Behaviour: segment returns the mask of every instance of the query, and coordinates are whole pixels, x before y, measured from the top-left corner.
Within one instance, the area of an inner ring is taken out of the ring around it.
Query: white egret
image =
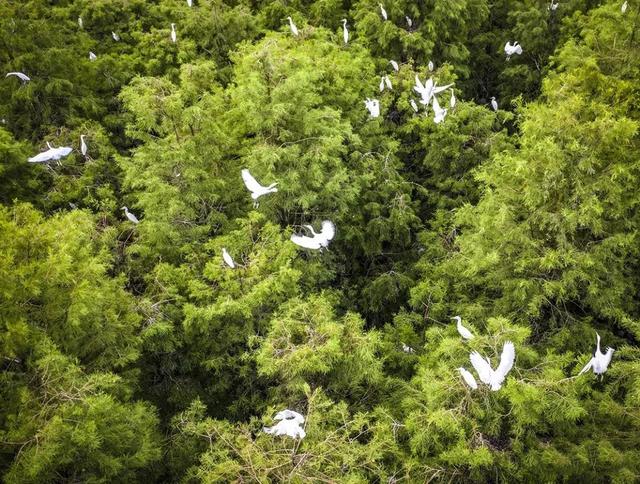
[[[469,372],[469,371],[462,367],[458,368],[458,369],[465,382],[474,390],[478,388],[477,382],[475,378],[472,373]]]
[[[390,79],[386,74],[384,77],[384,81],[387,89],[392,90],[392,84]]]
[[[92,61],[96,60],[97,58],[97,57],[94,53],[90,51],[89,54],[89,60]]]
[[[365,105],[371,116],[371,117],[375,118],[379,117],[380,113],[380,105],[378,100],[376,99],[371,99],[367,98],[365,102]]]
[[[118,41],[120,40],[120,37],[116,32],[112,31],[112,36],[113,40],[117,42]]]
[[[328,247],[330,241],[334,238],[336,229],[334,223],[328,220],[322,221],[322,230],[317,234],[311,225],[304,226],[314,235],[310,237],[302,235],[292,234],[291,239],[292,242],[301,247],[316,250],[321,250],[324,248]]]
[[[406,16],[405,17],[406,21],[409,28],[411,28],[413,24],[412,19],[410,17]]]
[[[453,109],[455,107],[456,103],[456,98],[453,89],[451,89],[450,107]]]
[[[447,109],[443,108],[441,108],[438,101],[436,96],[434,95],[432,98],[432,105],[434,112],[434,117],[433,119],[436,124],[438,124],[444,120],[446,116],[447,113]]]
[[[389,62],[392,66],[395,71],[397,72],[399,71],[399,67],[398,63],[394,60],[390,60]]]
[[[597,346],[594,355],[581,371],[580,370],[579,375],[584,373],[591,369],[592,369],[594,374],[601,375],[605,373],[612,358],[613,352],[615,351],[612,347],[607,347],[605,355],[602,353],[600,347],[600,337],[598,333],[596,333],[597,339]]]
[[[23,83],[30,81],[30,78],[25,74],[21,72],[8,72],[5,77],[15,76],[19,78]]]
[[[413,109],[417,114],[418,111],[418,107],[414,99],[410,99],[410,104]]]
[[[628,7],[628,2],[626,1],[622,4],[621,11],[624,14],[626,11]]]
[[[382,4],[383,3],[379,3],[379,7],[380,7],[381,14],[384,20],[387,20],[388,18],[388,17],[387,13]]]
[[[80,28],[83,28],[83,22],[82,17],[79,16],[78,19],[78,24]]]
[[[175,28],[175,23],[171,23],[171,31],[170,36],[173,43],[176,43],[177,41],[177,34]]]
[[[65,147],[53,148],[48,142],[47,144],[49,149],[45,151],[40,153],[34,157],[28,158],[28,162],[36,163],[41,162],[45,162],[53,160],[58,160],[69,155],[73,150],[71,147]]]
[[[403,352],[410,354],[416,353],[415,352],[415,350],[411,347],[402,342],[402,346]]]
[[[139,222],[138,218],[132,213],[129,210],[126,206],[124,206],[120,208],[122,209],[120,210],[124,210],[126,216],[128,220],[135,224],[138,224]]]
[[[557,1],[551,0],[551,2],[549,6],[547,7],[549,11],[554,11],[558,8],[559,4],[559,2]]]
[[[227,248],[223,248],[222,251],[222,256],[225,263],[232,269],[236,267],[236,265],[233,259],[226,249]]]
[[[433,78],[428,79],[423,85],[419,78],[417,74],[415,77],[416,84],[413,89],[421,95],[421,104],[426,105],[430,103],[431,99],[434,95],[444,91],[450,88],[453,84],[438,87],[436,83],[434,83]]]
[[[347,21],[346,19],[342,19],[343,27],[343,35],[344,43],[347,44],[349,39],[349,33],[347,27]]]
[[[383,92],[385,87],[385,83],[384,76],[381,76],[380,82],[379,85],[379,91],[382,92]]]
[[[492,391],[496,391],[500,389],[509,371],[512,369],[515,358],[515,350],[512,342],[508,341],[504,344],[499,365],[496,370],[493,370],[488,359],[485,360],[479,353],[475,351],[470,354],[470,360],[480,379],[484,383],[490,386]]]
[[[305,420],[303,416],[297,412],[286,409],[277,413],[273,420],[279,421],[274,427],[264,427],[263,432],[277,436],[286,435],[292,438],[298,438],[302,439],[307,435],[302,425]]]
[[[87,155],[88,148],[86,143],[84,139],[85,137],[85,135],[81,135],[80,138],[80,143],[81,151],[82,155],[86,157]]]
[[[277,192],[278,190],[276,187],[277,183],[274,183],[268,186],[263,186],[259,183],[256,180],[250,173],[248,169],[242,169],[241,174],[242,178],[247,189],[251,192],[251,196],[254,201],[254,206],[257,207],[258,205],[257,199],[264,195]]]
[[[431,60],[428,62],[428,66],[427,66],[429,71],[433,71],[434,67],[434,65],[432,61]]]
[[[187,0],[187,3],[188,7],[192,7],[193,3],[192,0]]]
[[[493,95],[491,98],[491,105],[493,110],[496,111],[498,110],[498,104],[495,97]]]
[[[522,53],[522,48],[516,40],[513,45],[512,45],[509,40],[505,45],[504,49],[506,56],[506,61],[510,60],[511,56],[515,54],[521,55]]]
[[[463,326],[462,324],[462,320],[460,316],[456,316],[451,318],[451,319],[456,320],[457,325],[456,323],[457,330],[462,337],[467,340],[473,339],[474,337],[470,330]]]
[[[299,32],[296,25],[294,23],[291,16],[288,16],[287,18],[289,22],[290,29],[292,33],[294,36],[298,36],[299,34]]]

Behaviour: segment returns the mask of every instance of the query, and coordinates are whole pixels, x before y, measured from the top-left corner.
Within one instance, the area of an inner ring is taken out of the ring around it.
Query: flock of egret
[[[508,341],[504,343],[500,361],[496,369],[492,368],[489,358],[483,358],[476,350],[470,353],[469,359],[480,380],[493,391],[499,391],[515,361],[515,348],[512,342]],[[452,110],[456,104],[456,98],[451,84],[440,86],[431,78],[423,83],[416,74],[414,90],[421,96],[419,102],[427,107],[431,104],[434,114],[433,120],[437,124],[443,121],[447,114],[447,109],[440,106],[437,95],[449,89],[451,93],[449,105]],[[286,409],[275,415],[276,425],[262,429],[265,433],[303,439],[306,434],[302,425],[306,420],[300,413]],[[315,232],[313,225],[304,225],[311,235],[291,234],[291,241],[301,247],[313,250],[326,249],[336,233],[336,228],[332,221],[324,220],[320,232]],[[602,353],[600,347],[600,337],[598,333],[595,354],[578,374],[580,375],[592,369],[594,374],[601,375],[606,372],[615,350],[609,347]],[[258,208],[258,198],[277,191],[276,182],[264,187],[251,174],[248,169],[242,169],[241,176],[254,201],[254,206]],[[70,147],[53,148],[47,141],[48,150],[27,159],[32,163],[56,161],[67,156],[74,150]],[[474,338],[472,332],[462,324],[462,317],[454,316],[457,331],[464,340],[468,341]],[[380,100],[366,98],[365,106],[373,119],[380,116]],[[504,47],[507,62],[513,55],[521,55],[523,51],[521,46],[517,41],[512,44],[509,40]],[[461,366],[458,371],[468,386],[473,389],[479,388],[477,381],[472,373]],[[227,249],[222,248],[222,259],[228,267],[234,270],[237,266]],[[388,75],[382,75],[379,86],[380,93],[386,89],[392,90],[392,83]],[[124,205],[122,209],[127,219],[137,225],[140,220]],[[23,72],[8,72],[5,77],[15,76],[25,83],[31,79]],[[83,156],[87,157],[88,148],[85,139],[85,135],[80,135],[80,150]],[[347,20],[343,18],[342,22],[344,43],[348,44],[349,38]],[[299,36],[299,30],[289,15],[288,19],[290,30],[295,37]],[[172,23],[170,37],[173,43],[177,42],[176,24]],[[379,3],[380,13],[384,21],[389,19],[383,3]],[[494,111],[498,111],[498,104],[495,97],[491,97],[491,106]],[[553,0],[547,9],[555,11],[558,7],[559,2]],[[414,349],[402,343],[402,350],[407,353],[415,353]],[[419,111],[417,103],[414,99],[410,99],[410,105],[415,112]],[[395,60],[389,60],[393,70],[399,72],[399,66]],[[113,41],[119,41],[120,37],[116,32],[111,31]],[[414,22],[405,15],[406,23],[410,29]],[[628,5],[626,0],[621,7],[622,14],[626,12]],[[91,51],[88,58],[93,61],[98,57]],[[83,29],[83,20],[78,16],[78,26]],[[428,68],[432,72],[434,68],[433,62],[429,60]],[[188,7],[192,7],[192,0],[187,0]]]

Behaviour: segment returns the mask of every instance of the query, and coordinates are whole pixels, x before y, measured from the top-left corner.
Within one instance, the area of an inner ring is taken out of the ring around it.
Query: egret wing
[[[450,85],[435,87],[433,88],[432,93],[435,94],[442,92],[450,88],[454,84],[448,84]]]
[[[493,371],[487,361],[483,359],[479,353],[474,351],[470,355],[470,360],[472,365],[476,371],[481,381],[486,384],[490,384]]]
[[[579,373],[578,375],[580,375],[586,372],[592,367],[594,358],[591,358],[589,361],[583,368]]]
[[[52,148],[35,156],[30,158],[28,158],[28,162],[44,162],[49,160],[53,158]]]
[[[500,375],[501,379],[505,377],[512,368],[515,358],[515,349],[513,343],[508,340],[504,345],[499,366],[496,370],[496,374]]]
[[[464,368],[460,367],[459,371],[466,383],[473,389],[477,389],[478,387],[477,383],[474,377],[469,371]]]
[[[326,220],[322,222],[322,226],[320,234],[322,238],[328,241],[333,239],[335,235],[336,230],[335,225],[330,221]]]
[[[241,175],[246,186],[251,192],[255,192],[259,191],[263,188],[257,181],[250,173],[248,169],[244,169],[241,171]]]

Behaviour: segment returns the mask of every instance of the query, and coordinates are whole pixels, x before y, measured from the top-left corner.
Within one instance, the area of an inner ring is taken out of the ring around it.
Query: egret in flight
[[[312,233],[312,237],[302,235],[292,234],[291,239],[292,242],[301,247],[309,249],[318,250],[328,247],[330,241],[334,238],[336,229],[334,224],[328,220],[322,221],[322,230],[317,234],[311,225],[304,225]]]
[[[287,18],[289,22],[290,29],[292,33],[294,36],[298,36],[299,34],[299,32],[296,26],[293,21],[291,16],[288,16]]]
[[[171,23],[171,32],[170,36],[173,43],[176,43],[177,41],[177,34],[175,28],[175,23]]]
[[[242,169],[241,174],[242,178],[247,189],[251,192],[251,196],[254,201],[254,207],[258,207],[258,198],[264,195],[277,192],[278,190],[276,187],[277,183],[274,183],[268,186],[263,186],[259,183],[256,180],[250,173],[248,169]]]
[[[398,63],[394,60],[390,60],[389,62],[392,66],[395,71],[397,72],[399,71],[399,67]]]
[[[379,5],[381,13],[382,16],[385,21],[389,18],[388,17],[387,13],[382,4],[383,3],[379,3]]]
[[[506,56],[506,61],[510,60],[511,56],[515,54],[521,55],[522,53],[522,48],[516,40],[513,45],[512,45],[509,40],[505,45],[504,49]]]
[[[223,248],[222,251],[222,256],[225,263],[232,269],[236,267],[236,265],[233,259],[226,249],[227,248]]]
[[[434,95],[444,91],[450,88],[453,84],[438,87],[436,83],[434,83],[433,78],[428,79],[423,85],[419,78],[417,74],[415,77],[416,84],[413,89],[421,95],[421,100],[420,102],[424,105],[428,105]]]
[[[118,41],[120,40],[120,37],[116,32],[112,31],[112,36],[113,40],[117,42]]]
[[[41,162],[45,162],[53,160],[58,160],[69,155],[73,150],[71,147],[65,147],[53,148],[47,141],[48,150],[44,151],[33,157],[28,158],[28,162],[36,163]]]
[[[450,104],[451,109],[453,109],[455,107],[456,103],[456,98],[453,89],[451,89],[451,93]]]
[[[594,355],[581,371],[580,370],[579,375],[584,373],[591,369],[592,369],[594,374],[601,375],[605,373],[612,358],[613,352],[615,351],[612,347],[607,347],[606,353],[602,354],[600,347],[600,337],[598,333],[596,333],[597,339],[597,343],[596,350],[594,353]]]
[[[379,101],[376,99],[371,99],[367,98],[365,102],[365,105],[367,109],[370,113],[371,117],[375,118],[379,117],[380,113],[380,108]]]
[[[441,108],[438,101],[436,96],[434,95],[432,98],[432,105],[434,112],[434,117],[433,119],[436,124],[438,124],[444,120],[446,116],[447,113],[447,109],[443,108]]]
[[[466,340],[469,340],[474,338],[474,337],[470,330],[463,326],[462,324],[462,320],[460,316],[456,316],[451,318],[451,319],[456,320],[456,326],[457,330],[462,337]]]
[[[21,72],[8,72],[5,77],[15,76],[19,78],[23,83],[30,81],[30,78],[25,74]]]
[[[343,35],[344,43],[347,44],[349,39],[349,33],[347,27],[347,21],[346,19],[342,19],[343,27]]]
[[[80,138],[80,142],[81,152],[84,157],[88,156],[87,155],[88,148],[86,143],[84,139],[85,137],[85,135],[81,135]]]
[[[491,105],[493,110],[496,111],[498,110],[498,104],[495,97],[493,95],[491,98]]]
[[[489,358],[485,360],[479,353],[475,351],[470,354],[470,360],[480,379],[484,383],[490,386],[492,391],[496,391],[500,389],[509,371],[512,369],[515,358],[515,350],[512,342],[508,341],[504,344],[499,365],[496,370],[491,369]]]
[[[92,61],[96,60],[97,58],[97,57],[94,53],[90,51],[89,54],[89,60]]]
[[[304,428],[302,426],[305,420],[303,416],[297,412],[286,409],[277,413],[273,420],[279,421],[275,426],[269,427],[264,427],[263,431],[268,434],[276,435],[277,436],[286,435],[294,439],[298,438],[303,439],[306,435]]]
[[[126,206],[124,206],[120,208],[122,209],[120,210],[124,210],[126,216],[128,220],[135,224],[138,224],[139,222],[138,218],[132,213],[129,210]]]
[[[469,372],[469,371],[462,367],[458,368],[458,369],[465,382],[474,390],[478,388],[477,382],[475,378],[472,373]]]

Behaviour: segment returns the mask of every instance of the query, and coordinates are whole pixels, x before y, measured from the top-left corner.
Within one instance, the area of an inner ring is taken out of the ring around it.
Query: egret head
[[[346,26],[347,20],[345,19],[343,19],[341,20],[344,26]]]
[[[126,211],[129,209],[125,206],[124,206],[120,208],[122,209],[120,210],[124,210]]]

